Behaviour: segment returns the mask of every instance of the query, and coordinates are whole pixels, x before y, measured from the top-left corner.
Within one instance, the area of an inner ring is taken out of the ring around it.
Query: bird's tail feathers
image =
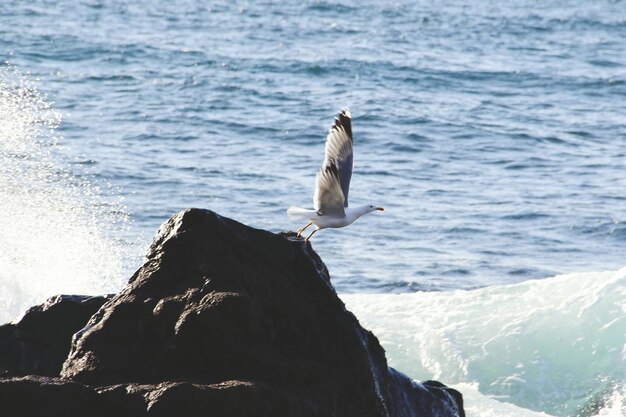
[[[306,220],[310,219],[311,215],[315,213],[315,210],[306,209],[298,207],[290,207],[287,211],[289,218],[293,220]]]

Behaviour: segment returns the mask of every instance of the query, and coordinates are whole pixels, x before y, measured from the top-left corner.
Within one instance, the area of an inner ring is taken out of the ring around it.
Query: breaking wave
[[[377,335],[386,351],[391,365],[418,380],[436,379],[459,388],[466,397],[469,416],[534,416],[540,413],[557,416],[626,416],[626,267],[616,272],[576,273],[511,285],[493,286],[475,290],[460,290],[449,292],[427,292],[407,294],[375,294],[343,295],[342,298],[363,324]]]

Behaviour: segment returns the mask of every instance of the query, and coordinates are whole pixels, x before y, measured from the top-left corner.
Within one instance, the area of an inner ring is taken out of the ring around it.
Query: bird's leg
[[[314,230],[313,230],[309,236],[305,239],[305,242],[310,240],[310,239],[313,235],[315,233],[319,230],[320,230],[319,228]]]
[[[296,237],[300,237],[304,230],[311,226],[313,223],[314,222],[310,221],[305,226],[297,230],[297,234]]]

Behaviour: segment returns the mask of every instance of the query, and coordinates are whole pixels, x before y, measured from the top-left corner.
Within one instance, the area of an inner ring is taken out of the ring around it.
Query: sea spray
[[[31,305],[57,293],[100,294],[118,289],[123,281],[124,250],[127,246],[121,237],[127,227],[128,216],[120,203],[107,201],[100,195],[97,183],[70,170],[69,165],[57,151],[60,138],[56,133],[61,121],[61,115],[45,95],[38,90],[31,77],[6,64],[0,72],[0,323],[14,319]]]
[[[393,295],[374,294],[342,296],[349,309],[380,338],[392,365],[418,380],[434,378],[448,384],[463,384],[476,387],[473,395],[470,389],[467,404],[468,410],[477,410],[467,415],[482,416],[492,415],[475,403],[484,401],[484,406],[505,403],[516,406],[520,411],[529,410],[560,416],[625,416],[624,390],[626,385],[626,268],[613,272],[569,274],[542,280],[533,280],[513,285],[493,286],[471,291],[436,292]]]

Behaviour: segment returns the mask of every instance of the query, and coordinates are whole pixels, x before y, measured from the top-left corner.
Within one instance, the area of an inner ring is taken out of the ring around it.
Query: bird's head
[[[382,207],[377,206],[373,205],[368,205],[367,208],[367,213],[375,211],[384,211],[384,208]]]

